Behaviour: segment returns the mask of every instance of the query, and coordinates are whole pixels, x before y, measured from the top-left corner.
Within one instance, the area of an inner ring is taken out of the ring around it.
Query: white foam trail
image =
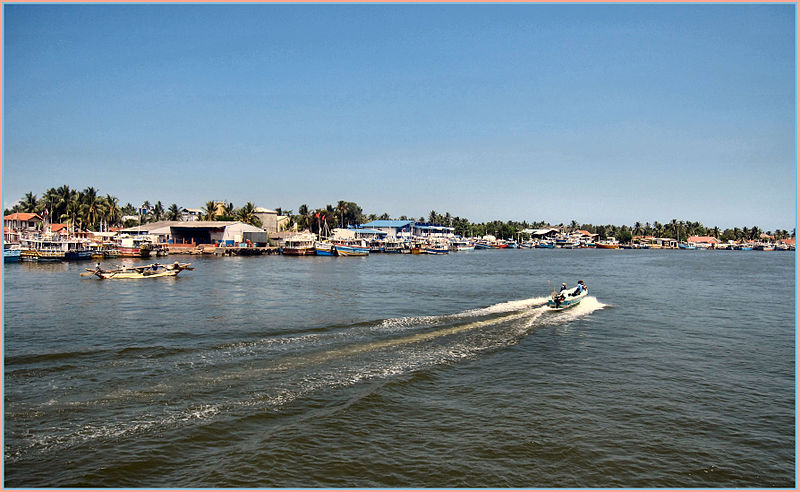
[[[564,324],[604,308],[608,305],[601,302],[595,297],[588,296],[581,303],[574,307],[565,310],[552,313],[546,320],[546,324]]]
[[[468,310],[452,316],[456,317],[461,317],[480,316],[492,314],[500,314],[527,309],[545,304],[549,298],[549,296],[515,300],[500,303],[483,308],[474,309]]]
[[[394,330],[401,328],[405,329],[418,328],[435,325],[448,320],[507,313],[529,309],[533,307],[540,306],[546,303],[549,297],[536,297],[524,299],[508,301],[481,308],[474,308],[453,314],[437,316],[421,316],[394,318],[383,320],[377,328],[381,329]]]

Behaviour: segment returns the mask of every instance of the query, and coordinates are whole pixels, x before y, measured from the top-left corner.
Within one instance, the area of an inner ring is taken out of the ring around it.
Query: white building
[[[253,245],[268,245],[268,234],[263,229],[238,221],[161,221],[121,230],[120,233],[139,234],[147,234],[161,243],[184,244],[218,244],[231,246],[249,242]]]

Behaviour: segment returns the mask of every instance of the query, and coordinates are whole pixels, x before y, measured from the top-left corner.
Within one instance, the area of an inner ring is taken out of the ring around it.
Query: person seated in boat
[[[96,272],[100,273],[104,272],[103,271],[101,267],[100,262],[97,262],[96,265]]]
[[[586,290],[586,286],[582,280],[579,280],[576,289],[569,295],[573,296],[577,296],[581,294],[582,292]]]
[[[556,308],[560,307],[561,302],[564,300],[567,293],[567,287],[566,283],[562,283],[561,287],[558,293],[553,293],[553,299]]]
[[[178,261],[176,260],[172,266],[171,270],[176,270],[180,268],[180,265]]]

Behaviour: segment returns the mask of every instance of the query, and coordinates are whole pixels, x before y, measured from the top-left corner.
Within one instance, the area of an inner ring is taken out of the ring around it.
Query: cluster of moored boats
[[[587,248],[610,249],[724,249],[772,251],[777,250],[794,250],[794,245],[761,243],[724,244],[713,246],[702,243],[678,243],[674,240],[668,244],[636,242],[624,244],[613,238],[597,241],[560,236],[545,239],[518,241],[512,239],[443,237],[427,238],[369,239],[321,239],[310,233],[303,233],[286,239],[281,249],[281,254],[293,256],[366,256],[372,253],[443,254],[452,252],[488,249],[578,249]]]
[[[662,243],[635,242],[624,244],[613,238],[595,241],[591,238],[561,234],[552,237],[522,241],[485,236],[480,238],[444,237],[356,238],[320,237],[307,232],[286,238],[279,250],[282,254],[292,256],[367,256],[372,253],[396,253],[442,255],[452,252],[488,249],[573,249],[588,248],[611,249],[712,249],[778,251],[794,250],[794,244],[762,242],[709,244],[688,242],[679,244],[675,239]],[[123,235],[103,240],[70,237],[47,233],[23,237],[18,244],[4,244],[4,262],[27,261],[41,262],[110,259],[121,257],[148,258],[152,256],[162,256],[169,253],[168,246],[154,243],[151,236]]]
[[[108,259],[120,257],[147,258],[151,256],[161,256],[167,254],[166,248],[156,245],[147,236],[136,236],[124,235],[108,241],[97,241],[60,235],[52,234],[39,234],[22,237],[19,243],[15,244],[4,243],[4,262],[26,261],[45,262],[72,261],[98,259]]]

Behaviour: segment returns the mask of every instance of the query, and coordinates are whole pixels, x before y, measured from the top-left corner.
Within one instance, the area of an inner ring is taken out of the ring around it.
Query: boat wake
[[[43,404],[13,405],[14,421],[24,421],[33,414],[59,424],[36,426],[43,431],[19,429],[13,439],[6,441],[5,459],[11,462],[36,454],[56,452],[64,447],[79,446],[98,440],[115,440],[213,423],[216,419],[235,420],[258,414],[278,414],[283,407],[305,397],[369,381],[384,380],[479,357],[481,353],[510,347],[543,327],[565,325],[606,307],[594,297],[587,297],[576,307],[555,313],[546,306],[547,296],[505,302],[447,315],[392,318],[318,333],[267,337],[192,351],[178,351],[155,360],[132,356],[108,362],[118,369],[123,365],[129,374],[155,374],[148,378],[133,377],[113,388],[101,384],[93,391],[77,397],[66,391]]]

